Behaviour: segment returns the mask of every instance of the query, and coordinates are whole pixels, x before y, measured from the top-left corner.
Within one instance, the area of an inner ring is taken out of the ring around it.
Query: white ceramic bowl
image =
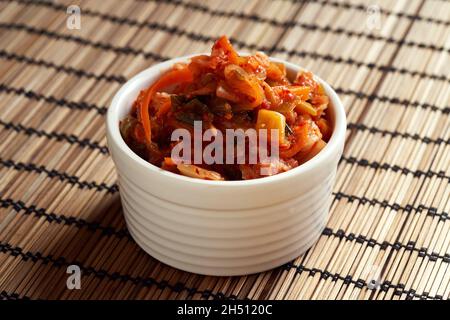
[[[138,244],[153,257],[169,265],[183,270],[201,274],[226,276],[247,274],[264,271],[282,265],[302,254],[316,242],[327,222],[332,190],[338,161],[343,151],[346,126],[345,112],[341,102],[333,89],[320,78],[316,78],[323,86],[331,101],[330,113],[333,124],[333,133],[327,146],[311,160],[296,168],[284,173],[259,179],[244,181],[210,181],[195,179],[168,172],[150,164],[135,154],[125,143],[120,134],[119,121],[127,115],[140,90],[146,88],[175,63],[188,61],[192,55],[167,61],[153,66],[130,79],[119,91],[114,98],[107,114],[107,133],[108,145],[119,176],[120,194],[125,217],[130,233]],[[285,61],[272,59],[285,64],[289,75],[293,77],[301,68]]]

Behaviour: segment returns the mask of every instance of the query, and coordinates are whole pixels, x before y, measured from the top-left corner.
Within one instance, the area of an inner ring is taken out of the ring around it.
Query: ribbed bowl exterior
[[[108,114],[107,127],[108,145],[118,173],[120,195],[128,229],[138,245],[155,258],[169,265],[187,271],[201,274],[225,276],[248,274],[264,271],[284,264],[301,255],[317,241],[326,224],[331,200],[331,191],[335,180],[337,164],[343,149],[345,129],[345,115],[342,123],[337,126],[339,130],[338,137],[332,137],[332,146],[317,156],[321,159],[314,163],[314,159],[300,167],[273,177],[241,182],[226,182],[212,183],[179,176],[150,165],[127,150],[118,133],[118,121],[129,111],[129,106],[139,90],[151,83],[163,70],[168,68],[174,63],[187,58],[181,58],[151,68],[131,80],[116,96]],[[334,91],[324,83],[325,89],[330,96],[334,108],[342,106]],[[294,73],[300,68],[287,63],[288,69]],[[336,118],[336,111],[331,114]]]
[[[297,193],[290,199],[279,201],[275,194],[272,198],[273,204],[260,207],[256,201],[254,208],[236,209],[216,209],[187,206],[178,200],[177,193],[168,191],[165,199],[146,191],[147,185],[153,178],[144,178],[145,172],[140,173],[140,179],[136,179],[124,163],[115,160],[119,176],[119,189],[125,217],[129,231],[137,243],[152,256],[171,266],[194,273],[223,276],[248,274],[267,270],[285,263],[304,253],[319,237],[326,224],[331,200],[331,190],[334,183],[337,162],[327,171],[317,175],[317,184],[308,184],[308,188],[298,179]],[[201,196],[197,201],[202,205]],[[116,153],[112,151],[113,157],[116,158]],[[265,193],[260,196],[271,196]]]

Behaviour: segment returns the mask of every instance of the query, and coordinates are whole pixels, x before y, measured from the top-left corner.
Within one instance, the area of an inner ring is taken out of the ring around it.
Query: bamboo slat
[[[379,29],[368,29],[369,11],[363,0],[318,0],[302,1],[284,0],[218,1],[164,0],[58,1],[0,0],[0,298],[65,299],[447,299],[450,295],[450,2],[431,0],[375,1],[380,10]],[[191,53],[207,52],[215,38],[226,33],[240,51],[264,51],[273,56],[289,60],[311,70],[332,84],[344,102],[349,123],[344,154],[339,165],[329,222],[321,238],[307,253],[282,267],[259,274],[240,277],[209,277],[187,273],[164,265],[143,252],[129,236],[122,214],[116,182],[116,174],[106,146],[104,116],[113,95],[125,81],[141,70],[166,59]],[[80,266],[82,274],[82,290],[68,290],[66,267],[72,264]],[[81,30],[71,30],[66,27],[66,7],[76,4],[81,8]]]

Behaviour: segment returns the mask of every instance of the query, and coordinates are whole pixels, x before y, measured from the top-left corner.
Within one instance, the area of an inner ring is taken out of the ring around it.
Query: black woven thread
[[[0,124],[6,129],[13,130],[17,132],[21,132],[27,135],[34,135],[40,137],[45,137],[49,139],[54,139],[58,141],[65,141],[71,144],[76,144],[82,147],[86,147],[94,150],[98,150],[103,154],[108,154],[109,152],[107,147],[99,144],[98,142],[80,138],[72,134],[68,134],[55,132],[49,132],[25,126],[21,124],[16,124],[0,120]],[[413,134],[396,131],[391,131],[374,127],[369,127],[363,124],[357,123],[348,123],[346,127],[350,130],[367,131],[372,134],[379,133],[384,136],[400,137],[406,139],[410,139],[427,144],[450,144],[450,139],[439,138],[435,139],[427,137],[422,137],[417,134]]]
[[[406,46],[416,48],[421,48],[436,51],[445,51],[450,52],[449,48],[435,46],[434,44],[429,44],[419,43],[412,41],[400,40],[390,37],[385,37],[368,33],[351,31],[343,28],[333,28],[329,26],[321,26],[317,24],[309,23],[304,23],[297,21],[278,22],[272,19],[271,24],[279,24],[278,26],[283,28],[298,27],[310,31],[315,31],[343,35],[350,37],[365,38],[372,41],[382,41],[400,46]],[[187,31],[175,26],[170,26],[155,22],[140,21],[129,18],[112,15],[88,9],[83,9],[83,15],[95,17],[117,24],[141,28],[146,28],[166,32],[178,36],[185,36],[193,40],[208,42],[214,41],[216,37],[207,36]],[[45,1],[39,1],[15,0],[15,2],[32,3],[36,5],[43,5],[58,11],[66,10],[65,6],[54,3],[50,3]],[[232,38],[232,42],[239,46],[251,47],[247,43]],[[258,16],[252,14],[253,20],[258,20]],[[273,51],[266,48],[264,51]]]
[[[32,172],[43,173],[50,177],[76,186],[81,189],[95,190],[100,191],[105,191],[109,193],[115,193],[119,190],[117,184],[109,185],[103,183],[99,183],[92,181],[82,181],[79,177],[74,175],[70,175],[65,172],[61,172],[57,170],[53,169],[49,169],[42,165],[38,165],[31,163],[15,162],[11,160],[7,160],[0,158],[0,166],[3,166],[7,168],[12,168],[16,170]]]
[[[195,294],[206,295],[215,299],[228,300],[234,298],[228,296],[221,292],[217,292],[215,293],[209,290],[199,290],[195,288],[191,288],[180,282],[173,285],[164,280],[160,281],[152,277],[147,277],[145,278],[126,274],[122,274],[117,272],[111,273],[103,269],[96,269],[90,266],[88,268],[78,261],[69,261],[64,257],[61,256],[56,258],[51,255],[44,255],[39,252],[35,253],[23,250],[23,248],[17,246],[13,246],[8,243],[0,242],[0,252],[21,258],[23,261],[27,261],[31,260],[35,262],[39,261],[44,264],[50,264],[57,268],[61,268],[70,265],[77,265],[85,276],[93,275],[95,277],[99,279],[106,279],[114,281],[130,282],[136,285],[141,285],[146,287],[155,286],[162,290],[167,289],[178,292],[185,291],[191,295]]]
[[[95,141],[90,141],[88,138],[82,139],[72,134],[61,133],[52,131],[50,132],[29,127],[24,126],[20,124],[15,124],[11,122],[7,122],[0,119],[0,125],[7,129],[12,130],[23,133],[29,136],[34,135],[40,137],[45,137],[49,139],[54,139],[58,141],[62,141],[67,142],[71,144],[75,144],[81,147],[86,147],[91,149],[96,150],[103,154],[108,154],[108,148],[99,144],[99,143]]]
[[[90,222],[80,218],[58,214],[53,212],[47,212],[45,208],[41,208],[34,205],[27,206],[23,201],[17,201],[10,198],[0,198],[0,207],[5,208],[11,208],[18,213],[22,212],[26,215],[32,215],[38,218],[44,217],[48,222],[53,223],[71,226],[73,226],[79,229],[86,229],[94,232],[98,231],[105,236],[114,236],[120,239],[125,238],[131,239],[131,237],[126,229],[120,229],[116,230],[115,228],[108,226],[103,226],[98,222]]]
[[[410,14],[402,12],[394,11],[382,8],[380,12],[391,16],[395,16],[399,18],[404,18],[410,20],[414,22],[419,21],[437,24],[446,26],[450,25],[450,21],[446,20],[443,20],[431,17],[423,17],[416,14]],[[352,9],[358,11],[367,12],[367,5],[357,4],[347,2],[343,2],[326,0],[313,0],[315,3],[323,5],[332,6],[336,8],[343,9]],[[287,1],[291,1],[295,2],[296,0],[285,0]]]
[[[52,31],[47,30],[42,28],[37,28],[23,24],[19,23],[0,23],[0,28],[8,30],[17,30],[24,31],[31,34],[35,34],[41,36],[46,36],[54,39],[66,41],[71,41],[81,45],[90,46],[101,50],[110,51],[121,54],[137,55],[141,55],[148,59],[153,59],[157,61],[167,60],[167,57],[162,56],[158,54],[151,52],[147,52],[129,47],[122,47],[116,46],[106,43],[97,41],[93,41],[76,36],[68,34],[62,34]]]
[[[415,177],[420,178],[418,177],[426,176],[427,178],[436,177],[443,179],[450,180],[450,176],[445,175],[445,171],[441,171],[437,172],[430,170],[425,171],[419,170],[412,170],[408,168],[395,165],[391,165],[387,163],[382,163],[375,161],[369,161],[366,159],[358,159],[355,157],[346,157],[344,156],[340,159],[350,164],[355,164],[359,166],[372,168],[376,170],[380,169],[381,170],[389,170],[395,172],[399,172],[405,175],[411,174]]]
[[[351,58],[334,57],[328,54],[320,54],[316,52],[311,52],[296,50],[289,50],[285,48],[262,47],[255,44],[248,44],[235,38],[229,38],[235,45],[246,48],[250,50],[267,51],[274,53],[283,53],[291,56],[306,57],[310,57],[314,59],[319,59],[336,63],[341,63],[351,65],[357,67],[366,67],[370,69],[376,69],[383,72],[397,72],[401,74],[408,74],[412,76],[416,76],[435,80],[450,81],[450,78],[445,75],[440,75],[430,74],[420,71],[413,71],[403,68],[396,68],[392,66],[382,65],[378,65],[355,60]],[[99,49],[111,51],[122,54],[140,55],[158,61],[168,60],[169,57],[129,47],[118,47],[105,43],[99,42],[95,42],[82,38],[74,36],[61,34],[43,29],[36,28],[22,24],[10,24],[0,23],[0,27],[9,29],[24,30],[31,33],[42,35],[61,40],[70,41],[74,41],[80,44],[90,46]],[[190,33],[184,34],[186,31],[176,29],[176,27],[167,27],[166,25],[165,29],[154,28],[156,29],[169,32],[178,35],[184,35],[200,42],[206,43],[215,41],[214,37],[205,36],[200,34]],[[111,76],[109,77],[121,79],[121,76]],[[115,17],[119,21],[127,18]]]
[[[443,75],[430,74],[422,71],[413,71],[403,68],[399,68],[392,66],[382,65],[378,65],[374,63],[359,61],[349,58],[336,57],[329,54],[322,54],[314,52],[296,51],[295,55],[303,57],[310,57],[321,60],[338,64],[345,64],[360,68],[360,67],[364,67],[377,70],[382,72],[406,74],[412,76],[416,76],[422,79],[427,79],[445,81],[450,82],[450,78]],[[0,51],[0,58],[4,58],[34,65],[53,69],[59,72],[63,72],[80,77],[92,78],[98,80],[104,80],[113,83],[123,83],[127,80],[123,76],[117,75],[105,75],[101,74],[99,75],[83,70],[56,64],[43,60],[38,60],[17,54]]]
[[[118,184],[107,185],[103,183],[98,184],[93,182],[82,181],[78,176],[70,175],[64,172],[60,172],[54,169],[50,170],[42,166],[38,166],[32,163],[17,163],[11,160],[5,160],[0,158],[0,163],[6,167],[18,170],[33,171],[39,173],[44,173],[53,178],[58,178],[62,181],[66,181],[82,189],[94,189],[98,191],[106,191],[110,193],[114,193],[118,191]],[[382,170],[390,170],[394,172],[399,172],[405,175],[411,174],[415,177],[419,177],[426,176],[427,178],[436,177],[450,181],[450,176],[445,175],[444,171],[437,172],[430,170],[425,171],[419,170],[412,170],[408,168],[395,165],[391,165],[387,163],[380,163],[375,161],[371,162],[366,159],[358,159],[355,157],[346,157],[344,156],[340,159],[350,164],[354,164],[359,166]],[[72,143],[76,142],[83,146],[90,146],[85,143],[81,144],[79,139],[76,136],[68,138],[68,141]],[[6,125],[0,120],[0,124],[5,125],[5,127],[20,131],[21,126],[14,126]],[[29,134],[37,134],[29,128],[25,131]],[[56,138],[58,136],[47,134],[48,137]],[[107,153],[107,147],[104,147]]]
[[[373,238],[363,235],[359,235],[352,233],[345,233],[345,231],[341,229],[334,231],[333,229],[326,227],[322,233],[323,236],[330,236],[338,238],[342,240],[344,239],[351,242],[355,241],[358,243],[362,244],[366,243],[368,247],[373,247],[377,246],[384,251],[390,248],[395,251],[399,251],[402,250],[410,252],[418,252],[420,257],[427,257],[431,261],[436,262],[439,258],[445,263],[450,263],[447,255],[441,255],[435,252],[429,253],[430,249],[421,247],[416,247],[416,241],[410,241],[406,244],[397,241],[393,243],[386,241],[380,242]]]
[[[94,110],[98,113],[103,115],[107,112],[107,108],[103,106],[99,106],[85,102],[77,102],[68,100],[64,98],[57,98],[53,96],[46,96],[42,94],[36,92],[32,90],[28,90],[24,88],[17,88],[5,85],[6,84],[0,84],[0,92],[22,96],[32,100],[38,101],[42,101],[62,107],[78,110]]]
[[[0,300],[29,300],[30,298],[26,296],[20,296],[20,295],[16,293],[12,293],[4,291],[1,291],[0,294]]]
[[[108,154],[108,148],[99,144],[100,143],[91,141],[86,138],[82,139],[72,134],[69,135],[64,133],[52,132],[48,132],[19,124],[15,124],[11,122],[7,122],[0,119],[0,124],[7,129],[13,130],[17,132],[22,132],[28,135],[35,135],[39,137],[45,137],[49,139],[55,139],[58,141],[65,141],[71,144],[76,144],[82,147],[87,147],[91,149],[98,150],[103,154]],[[402,133],[403,132],[385,130],[374,127],[369,127],[363,124],[355,123],[349,123],[347,126],[349,130],[367,131],[372,134],[379,133],[383,136],[388,135],[394,137],[408,138],[428,144],[450,144],[450,139],[445,140],[442,138],[433,139],[428,137],[422,137],[416,134]]]
[[[37,92],[23,88],[16,88],[0,84],[0,92],[12,93],[21,96],[38,101],[42,100],[48,103],[54,104],[58,106],[65,107],[72,109],[83,110],[94,110],[100,114],[106,114],[107,108],[103,106],[98,106],[94,104],[90,104],[85,102],[76,102],[67,100],[63,98],[58,98],[51,96],[46,96]],[[387,103],[399,105],[406,107],[415,107],[425,109],[429,109],[435,112],[441,112],[445,114],[450,114],[450,106],[440,108],[438,106],[427,103],[421,103],[417,101],[411,101],[394,97],[382,96],[374,94],[367,94],[353,90],[336,87],[335,90],[338,94],[348,95],[353,96],[358,99],[366,99],[370,101],[389,102]]]
[[[349,89],[335,88],[335,90],[338,94],[349,95],[354,96],[359,99],[366,99],[369,101],[373,101],[386,102],[391,104],[400,105],[406,107],[414,107],[418,108],[427,109],[437,112],[441,112],[445,114],[450,114],[450,106],[446,106],[442,108],[436,106],[429,103],[422,103],[418,101],[410,101],[406,99],[402,99],[394,97],[389,97],[385,95],[381,96],[374,94],[368,94]]]
[[[103,191],[105,190],[110,193],[115,193],[119,190],[117,184],[107,185],[103,182],[99,184],[92,182],[80,181],[79,177],[67,175],[66,173],[55,170],[49,170],[42,166],[37,166],[33,164],[15,163],[10,160],[2,160],[5,166],[19,170],[34,171],[40,173],[45,172],[49,177],[53,178],[57,177],[62,181],[68,180],[67,181],[80,188],[95,189],[99,191]],[[418,211],[427,210],[429,215],[438,216],[444,220],[449,219],[447,212],[437,213],[437,209],[420,205],[415,209],[411,204],[404,207],[398,204],[389,204],[386,200],[382,201],[375,199],[371,199],[364,197],[360,197],[353,195],[348,195],[341,192],[334,193],[334,195],[337,200],[344,198],[351,202],[356,200],[362,204],[369,203],[373,206],[377,204],[385,208],[389,208],[397,211],[401,210],[410,212],[414,210]],[[424,175],[429,177],[435,174],[439,177],[449,179],[441,172],[437,173],[431,172],[414,171],[408,172],[409,169],[396,166],[391,166],[387,164],[382,165],[378,164],[373,167],[389,169],[396,171],[401,171],[405,173],[412,173],[419,176]],[[370,165],[368,161],[363,159],[360,161],[355,159],[353,163],[368,167]],[[353,158],[349,158],[348,161],[353,162]]]
[[[286,23],[272,19],[259,16],[255,14],[248,14],[239,12],[227,11],[212,9],[210,7],[196,3],[186,2],[179,0],[137,0],[143,2],[149,1],[161,3],[171,4],[178,7],[183,7],[187,9],[198,11],[209,14],[213,16],[243,19],[261,23],[267,23],[274,26],[284,27]],[[448,26],[450,25],[450,21],[438,19],[430,17],[426,17],[383,9],[382,8],[381,13],[415,21],[420,21],[432,23],[440,25]],[[367,12],[367,6],[344,2],[339,2],[327,0],[307,0],[325,6],[330,6],[338,8],[349,9],[353,9],[359,11]],[[295,3],[298,0],[288,0]]]
[[[296,265],[292,263],[289,263],[284,266],[284,270],[289,271],[287,270],[295,269],[295,272],[299,274],[304,273],[308,273],[308,276],[312,277],[319,273],[321,279],[325,280],[329,279],[333,282],[342,281],[346,285],[353,284],[357,288],[361,289],[365,287],[369,290],[373,291],[377,290],[384,291],[391,289],[395,289],[394,295],[400,295],[405,294],[416,297],[421,297],[422,295],[417,294],[416,290],[412,289],[406,290],[404,284],[399,284],[395,285],[387,280],[382,283],[378,286],[371,287],[366,281],[360,278],[355,280],[351,275],[344,276],[338,273],[332,273],[328,271],[315,268],[309,268],[302,265]],[[426,298],[436,300],[442,300],[442,297],[438,296],[433,297],[428,295]]]
[[[403,206],[397,203],[392,204],[385,200],[372,199],[362,196],[363,197],[352,195],[347,194],[340,192],[332,192],[336,200],[346,199],[350,202],[356,201],[364,205],[368,203],[373,206],[378,205],[382,208],[388,208],[392,210],[398,211],[402,211],[410,213],[420,213],[424,211],[426,212],[428,216],[435,217],[439,217],[440,220],[444,221],[450,219],[449,215],[450,214],[444,211],[438,213],[436,207],[430,207],[420,204],[416,206],[410,204]]]
[[[64,224],[73,225],[79,228],[85,227],[94,232],[99,230],[106,235],[113,235],[121,238],[126,237],[132,239],[126,229],[117,231],[110,227],[103,227],[98,223],[89,223],[84,220],[75,218],[70,218],[52,213],[51,214],[45,213],[45,209],[39,209],[34,206],[26,207],[22,201],[15,202],[10,199],[0,199],[0,204],[3,208],[12,206],[16,211],[24,210],[28,214],[33,213],[38,216],[45,216],[49,222],[54,222],[60,224]],[[380,243],[375,240],[362,235],[346,234],[342,229],[335,232],[331,228],[326,228],[322,234],[326,236],[333,236],[351,241],[355,240],[360,243],[367,242],[369,246],[380,246],[381,250],[386,250],[388,246],[396,250],[415,251],[419,252],[419,256],[423,257],[427,256],[432,261],[443,258],[443,262],[450,263],[450,255],[441,256],[436,253],[427,254],[428,248],[415,248],[415,242],[410,241],[407,245],[397,242],[393,244],[386,242]],[[296,267],[292,264],[287,264],[291,266],[285,269],[296,268],[297,272],[308,271],[313,275],[318,272],[324,277],[330,274],[334,282],[339,279],[349,283],[353,283],[359,287],[366,286],[365,282],[361,279],[354,281],[350,275],[344,277],[337,274],[331,275],[330,272],[317,269],[309,269],[301,265]],[[147,286],[156,283],[151,279],[146,279],[136,278],[126,275],[121,275],[113,272],[110,277],[111,280],[132,281],[135,283],[143,282]],[[169,289],[175,291],[186,290],[191,295],[198,293],[215,297],[211,291],[200,292],[195,288],[191,288],[181,289],[183,284],[178,283]],[[37,261],[42,258],[47,264],[50,259],[39,254],[26,253],[24,257],[33,261]],[[398,289],[401,285],[392,285],[386,280],[381,286],[382,290],[386,290],[390,288]],[[21,253],[20,249],[10,249],[10,254],[17,256]],[[57,266],[61,266],[65,258],[59,258],[54,260],[58,262]],[[221,293],[217,293],[216,299],[225,299],[227,297]],[[107,277],[106,271],[102,270],[96,276]],[[160,283],[157,287],[162,288],[168,285],[166,281],[164,284]],[[410,292],[404,291],[400,291],[400,293],[412,294]],[[236,296],[230,296],[231,299],[236,299]],[[90,267],[86,269],[93,273]]]
[[[161,290],[166,288],[176,292],[186,291],[190,295],[199,294],[204,298],[212,297],[215,299],[229,299],[232,298],[220,292],[215,293],[210,290],[199,290],[195,288],[191,288],[180,282],[173,285],[164,280],[160,281],[152,277],[145,278],[116,272],[111,273],[103,269],[96,269],[92,267],[87,267],[78,261],[69,261],[63,256],[56,258],[51,255],[46,256],[39,252],[35,253],[23,250],[21,247],[11,245],[7,243],[0,242],[0,252],[21,258],[24,261],[42,262],[44,264],[51,264],[57,268],[70,265],[77,265],[84,275],[92,275],[99,279],[106,279],[114,281],[131,282],[136,285],[142,285],[147,287],[152,286],[156,286]],[[346,284],[354,284],[357,288],[368,287],[366,281],[362,279],[354,280],[351,275],[343,276],[337,273],[333,274],[328,271],[315,268],[311,269],[302,265],[294,265],[293,263],[285,265],[284,270],[295,269],[297,273],[308,272],[310,277],[320,273],[322,277],[330,277],[333,281],[342,280]],[[398,294],[409,293],[409,290],[405,290],[403,284],[393,285],[387,280],[379,288],[384,291],[388,289],[396,289]],[[427,298],[431,299],[435,297],[428,296]],[[368,290],[374,290],[369,287]]]
[[[439,145],[442,144],[446,144],[446,145],[450,144],[450,139],[437,138],[435,139],[427,137],[423,137],[417,134],[413,134],[402,132],[396,130],[392,131],[378,128],[374,127],[370,127],[360,123],[348,123],[347,128],[351,130],[367,131],[373,134],[379,133],[383,136],[400,137],[406,139],[410,139],[421,142],[427,144],[435,144]]]
[[[398,166],[392,166],[388,164],[370,163],[367,160],[363,159],[358,160],[354,158],[346,158],[346,161],[364,166],[370,166],[375,168],[388,169],[406,174],[410,173],[416,176],[425,176],[429,177],[436,176],[447,179],[449,178],[443,171],[439,172],[428,171],[426,172],[417,170],[413,171],[407,168],[403,168]],[[347,198],[350,201],[357,200],[364,204],[368,202],[373,205],[378,204],[384,207],[388,207],[395,210],[404,210],[411,211],[412,206],[410,205],[403,207],[397,204],[390,205],[385,201],[381,201],[374,199],[370,199],[363,197],[359,197],[351,195],[346,195],[340,192],[339,192],[334,194],[338,200],[343,197]],[[24,130],[30,134],[41,134],[41,132],[36,132],[33,130],[25,129],[20,126],[12,126],[6,123],[0,123],[14,130]],[[109,187],[102,183],[99,188],[105,188],[112,193],[117,192],[118,188],[116,184],[109,186]],[[442,213],[434,213],[433,215],[441,216],[441,219],[448,219],[448,214],[444,212]],[[94,188],[91,184],[87,183],[82,185],[75,183],[82,188]],[[427,209],[427,208],[421,205],[418,209]],[[78,141],[78,139],[70,138],[70,141]],[[65,173],[59,173],[61,177],[65,177]],[[57,138],[58,136],[49,135],[47,136]],[[87,145],[86,142],[80,145]],[[32,169],[30,165],[29,169]],[[428,208],[429,211],[433,211]]]
[[[110,227],[102,227],[99,223],[87,222],[81,219],[63,216],[52,213],[46,213],[45,209],[32,206],[27,207],[23,202],[10,199],[0,199],[0,205],[3,207],[11,207],[17,211],[24,210],[26,214],[33,214],[39,217],[44,216],[50,222],[61,224],[73,225],[79,228],[85,227],[90,230],[95,231],[100,230],[103,234],[110,235],[114,235],[120,237],[130,237],[126,230],[119,230],[117,231]],[[407,251],[414,251],[418,252],[420,257],[428,257],[432,262],[442,258],[445,263],[450,263],[450,256],[442,256],[434,252],[429,254],[427,248],[415,248],[415,242],[410,241],[407,245],[397,242],[393,244],[386,242],[381,243],[362,235],[357,236],[353,234],[346,234],[342,229],[335,232],[330,228],[326,228],[322,233],[326,236],[333,236],[351,241],[355,240],[360,243],[367,242],[369,246],[379,246],[384,251],[387,247],[391,247],[395,250],[403,249]],[[361,279],[353,281],[350,276],[343,277],[335,273],[333,279],[340,279],[354,284],[360,287],[366,285]],[[325,275],[331,273],[311,268],[310,273],[322,273]],[[36,256],[27,253],[25,258],[37,261]],[[11,254],[16,256],[21,254],[19,249],[12,249]],[[296,266],[297,270],[308,271],[308,268]],[[111,277],[112,280],[116,280],[121,277],[114,274]],[[171,290],[179,290],[181,284],[177,284]],[[61,265],[61,258],[57,258],[58,265]],[[411,294],[411,292],[402,291],[398,294],[404,293]],[[389,288],[397,288],[399,287],[390,285]],[[99,274],[106,274],[102,270]],[[192,293],[192,289],[189,289],[188,293]],[[224,298],[223,294],[218,297]],[[386,287],[384,283],[381,288]],[[422,210],[427,209],[422,206]],[[208,292],[208,296],[213,293]],[[355,197],[351,196],[353,201]],[[340,194],[340,198],[344,195]],[[44,260],[48,262],[47,258]]]
[[[37,59],[28,57],[14,53],[9,53],[4,50],[0,50],[0,58],[11,60],[36,66],[43,67],[54,70],[58,72],[62,72],[79,77],[98,80],[98,81],[103,80],[112,83],[123,83],[127,80],[122,76],[99,74],[95,74],[91,72],[71,67],[56,64],[52,62],[46,61],[41,59]]]
[[[69,41],[74,41],[83,45],[89,45],[98,49],[107,50],[123,54],[141,55],[147,58],[151,58],[157,61],[166,60],[170,57],[164,57],[154,53],[128,47],[117,47],[106,43],[96,42],[70,35],[60,34],[44,29],[40,29],[21,24],[8,24],[0,23],[0,27],[8,29],[17,29],[40,35],[44,35],[58,39]],[[375,94],[367,94],[353,90],[348,89],[336,88],[336,92],[339,94],[351,95],[356,97],[359,99],[367,99],[370,101],[374,101],[387,102],[404,106],[421,107],[419,108],[428,109],[446,114],[450,114],[450,106],[440,108],[434,105],[427,103],[423,103],[416,101],[410,101],[406,99],[384,96],[379,96]],[[58,101],[68,102],[62,99],[58,99],[51,97],[53,102]],[[296,51],[284,52],[288,54],[292,54]],[[81,108],[86,110],[86,106],[82,105]],[[106,108],[102,108],[102,112],[106,112]],[[0,91],[6,91],[1,86]],[[78,107],[76,103],[73,107],[74,108]],[[271,50],[273,48],[265,48]],[[16,89],[20,91],[24,89]]]
[[[355,60],[352,58],[346,58],[338,57],[328,54],[321,54],[314,52],[296,51],[296,56],[306,57],[310,57],[321,60],[338,64],[345,64],[360,68],[360,67],[364,67],[384,72],[406,74],[412,76],[417,76],[423,79],[440,80],[450,82],[450,79],[444,75],[429,74],[421,71],[413,71],[403,68],[398,68],[393,66],[381,65]],[[0,50],[0,58],[16,61],[42,67],[53,69],[59,72],[62,72],[79,77],[91,78],[98,80],[103,80],[112,83],[122,83],[126,82],[126,78],[120,75],[108,75],[100,74],[98,75],[84,70],[57,64],[40,59],[36,59]]]
[[[71,216],[69,217],[52,212],[47,212],[45,208],[39,208],[34,205],[29,206],[20,200],[18,201],[8,198],[4,199],[0,198],[0,207],[11,208],[18,213],[24,211],[24,214],[29,215],[33,215],[39,218],[44,216],[48,222],[52,223],[69,225],[74,226],[80,229],[85,228],[93,232],[99,231],[106,236],[114,236],[120,239],[125,238],[132,240],[132,239],[129,233],[126,229],[116,229],[110,226],[103,226],[98,222],[89,222],[85,220]],[[366,243],[370,246],[379,246],[381,250],[386,250],[387,248],[391,248],[396,251],[403,249],[406,251],[417,251],[421,257],[427,257],[433,261],[438,259],[442,259],[444,263],[450,263],[450,256],[446,255],[443,256],[436,253],[428,253],[429,249],[427,248],[418,248],[415,246],[416,242],[410,241],[406,244],[399,242],[391,243],[384,241],[381,243],[375,239],[362,235],[356,235],[352,233],[346,234],[344,230],[340,229],[334,232],[331,228],[325,228],[322,233],[325,236],[331,236],[350,241],[356,240],[357,243]],[[432,209],[427,210],[437,215]],[[410,208],[407,210],[410,211],[414,209]]]
[[[443,75],[428,74],[424,72],[418,71],[413,71],[403,68],[399,68],[389,65],[377,65],[376,63],[359,61],[352,58],[337,57],[330,54],[322,54],[315,52],[309,52],[301,50],[280,48],[275,48],[273,52],[283,53],[289,56],[294,56],[302,58],[308,57],[312,59],[315,59],[338,64],[344,64],[356,67],[358,68],[363,67],[389,73],[397,73],[404,74],[412,76],[417,76],[423,78],[427,78],[437,80],[446,81],[450,80],[447,76]],[[270,48],[263,48],[262,46],[260,51],[266,51]],[[258,49],[255,45],[253,49]]]

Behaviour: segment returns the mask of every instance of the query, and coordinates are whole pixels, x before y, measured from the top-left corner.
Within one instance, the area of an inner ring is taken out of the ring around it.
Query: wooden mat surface
[[[448,299],[450,292],[450,11],[450,2],[445,0],[375,0],[371,9],[364,0],[264,1],[111,0],[55,1],[0,0],[0,298],[63,299],[407,299]],[[241,277],[208,277],[182,272],[158,262],[138,247],[126,231],[116,181],[116,174],[106,146],[104,116],[113,95],[127,79],[145,68],[168,58],[209,50],[214,39],[226,33],[240,50],[251,51],[261,50],[310,69],[334,86],[344,102],[349,122],[344,156],[339,165],[329,222],[321,238],[313,248],[287,265],[264,273]],[[66,8],[73,3],[81,7],[81,30],[71,30],[66,27]],[[67,265],[77,264],[82,270],[82,289],[67,290]]]

